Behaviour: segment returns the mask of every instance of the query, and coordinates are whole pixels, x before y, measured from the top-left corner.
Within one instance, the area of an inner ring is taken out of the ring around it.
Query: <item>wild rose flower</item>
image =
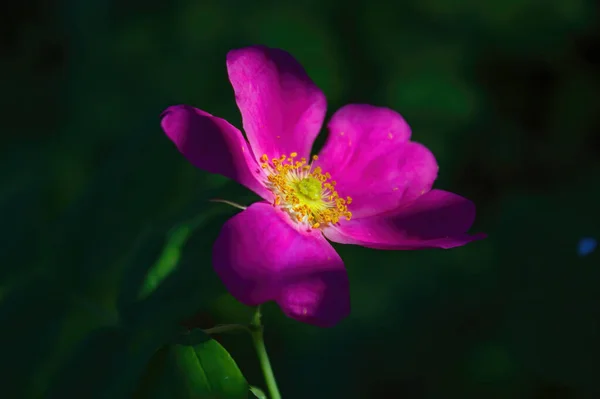
[[[324,327],[334,325],[350,313],[350,301],[348,277],[342,260],[328,241],[387,250],[403,250],[458,247],[483,236],[466,234],[474,221],[475,207],[471,201],[455,194],[431,188],[439,170],[435,158],[427,148],[410,140],[411,129],[399,114],[389,109],[367,105],[347,105],[336,112],[328,124],[329,136],[319,156],[310,156],[311,147],[322,126],[326,110],[326,98],[296,60],[285,51],[257,46],[230,51],[227,56],[227,70],[243,120],[247,141],[239,130],[223,119],[187,105],[174,105],[163,112],[161,126],[179,150],[193,165],[208,172],[222,175],[241,183],[264,199],[250,206],[226,222],[213,248],[213,265],[225,286],[236,299],[250,307],[269,301],[276,301],[286,315],[300,321]]]

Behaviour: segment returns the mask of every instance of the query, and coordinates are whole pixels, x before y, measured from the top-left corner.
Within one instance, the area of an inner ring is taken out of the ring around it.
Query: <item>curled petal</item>
[[[203,111],[187,105],[177,105],[167,108],[162,115],[161,126],[166,134],[173,142],[181,153],[195,166],[210,173],[220,174],[239,182],[267,200],[272,199],[272,194],[263,184],[264,174],[252,155],[240,131],[226,121]]]
[[[325,236],[335,242],[346,244],[354,244],[375,249],[394,250],[407,250],[437,248],[451,248],[464,245],[472,241],[485,238],[484,234],[467,235],[475,217],[475,205],[469,200],[453,193],[440,190],[432,190],[406,206],[390,213],[341,223],[339,227],[329,228],[324,231]]]
[[[321,128],[326,110],[326,100],[324,94],[310,79],[301,65],[289,54],[282,50],[258,46],[229,51],[227,58],[227,66],[229,77],[235,93],[236,101],[242,115],[244,129],[252,149],[257,158],[266,153],[270,158],[297,152],[300,157],[308,157],[313,143]]]
[[[213,247],[213,263],[215,270],[230,293],[239,301],[249,306],[255,306],[270,300],[276,301],[286,315],[297,320],[322,327],[332,326],[348,315],[350,310],[349,284],[346,271],[340,257],[322,235],[316,230],[310,233],[299,231],[287,220],[288,216],[270,205],[259,201],[229,220],[224,226]]]
[[[316,164],[332,175],[337,184],[337,190],[341,196],[351,196],[353,201],[350,209],[354,219],[372,216],[392,210],[415,199],[430,190],[437,176],[438,166],[434,156],[427,148],[420,144],[408,141],[410,137],[410,129],[404,120],[398,113],[386,108],[355,104],[345,106],[335,113],[328,125],[329,136]]]

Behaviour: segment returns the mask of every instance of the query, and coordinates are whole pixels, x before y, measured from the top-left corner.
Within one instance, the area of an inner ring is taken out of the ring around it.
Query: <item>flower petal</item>
[[[321,128],[326,110],[326,100],[324,94],[310,79],[301,65],[289,54],[282,50],[258,46],[229,51],[227,58],[227,66],[229,77],[235,93],[236,101],[242,115],[245,133],[257,159],[266,153],[270,158],[296,152],[301,157],[308,157],[313,143]]]
[[[239,182],[267,200],[272,200],[272,193],[262,184],[263,172],[252,155],[240,131],[226,121],[201,110],[185,105],[178,105],[167,108],[162,115],[161,126],[166,134],[174,143],[178,149],[194,166],[211,173],[220,174]]]
[[[435,248],[451,248],[464,245],[472,241],[485,238],[484,234],[469,235],[465,233],[470,229],[475,217],[475,205],[469,200],[453,193],[440,190],[432,190],[406,206],[390,213],[341,223],[339,227],[329,228],[323,231],[327,238],[335,242],[346,244],[354,244],[376,249],[384,249],[405,250]]]
[[[270,300],[275,300],[287,316],[303,322],[323,327],[332,326],[348,315],[350,310],[348,278],[342,260],[320,232],[315,230],[311,233],[299,231],[287,220],[288,215],[268,204],[261,202],[252,205],[226,222],[213,247],[213,263],[215,270],[230,293],[239,301],[250,306],[255,306]]]
[[[434,156],[427,148],[420,144],[408,141],[410,137],[410,128],[399,114],[389,109],[365,105],[354,104],[345,106],[335,113],[328,125],[329,136],[316,164],[322,167],[323,171],[329,172],[337,183],[336,189],[341,196],[351,196],[353,201],[349,208],[354,219],[371,216],[395,209],[430,190],[437,176],[438,166]]]

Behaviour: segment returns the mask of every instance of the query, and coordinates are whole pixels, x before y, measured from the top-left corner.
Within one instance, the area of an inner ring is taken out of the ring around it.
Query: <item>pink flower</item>
[[[196,167],[231,178],[251,189],[265,200],[253,204],[226,222],[213,248],[213,266],[229,292],[242,303],[253,307],[267,301],[276,301],[286,315],[300,321],[323,327],[333,326],[350,313],[349,283],[343,261],[327,240],[378,249],[399,250],[458,247],[484,236],[466,234],[475,219],[475,206],[471,201],[452,193],[431,188],[439,170],[435,158],[427,148],[410,140],[410,128],[399,114],[389,109],[366,105],[347,105],[336,112],[328,124],[329,136],[319,156],[310,157],[311,146],[322,126],[326,110],[325,96],[312,82],[300,64],[286,51],[257,46],[230,51],[227,56],[227,70],[243,120],[247,141],[239,130],[223,119],[187,105],[173,106],[164,111],[161,124],[164,131],[186,158]]]

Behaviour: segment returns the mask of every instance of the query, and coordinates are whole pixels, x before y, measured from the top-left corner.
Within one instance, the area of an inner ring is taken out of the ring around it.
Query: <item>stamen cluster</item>
[[[336,182],[332,180],[330,173],[323,173],[320,167],[312,168],[312,162],[309,166],[305,157],[296,160],[298,154],[294,152],[288,156],[284,155],[270,160],[265,153],[261,158],[261,166],[267,173],[267,186],[275,195],[273,205],[279,207],[288,213],[295,221],[315,229],[338,223],[342,217],[349,221],[353,215],[347,208],[352,202],[352,197],[341,198],[335,188]],[[316,161],[319,157],[314,155],[311,160]]]

